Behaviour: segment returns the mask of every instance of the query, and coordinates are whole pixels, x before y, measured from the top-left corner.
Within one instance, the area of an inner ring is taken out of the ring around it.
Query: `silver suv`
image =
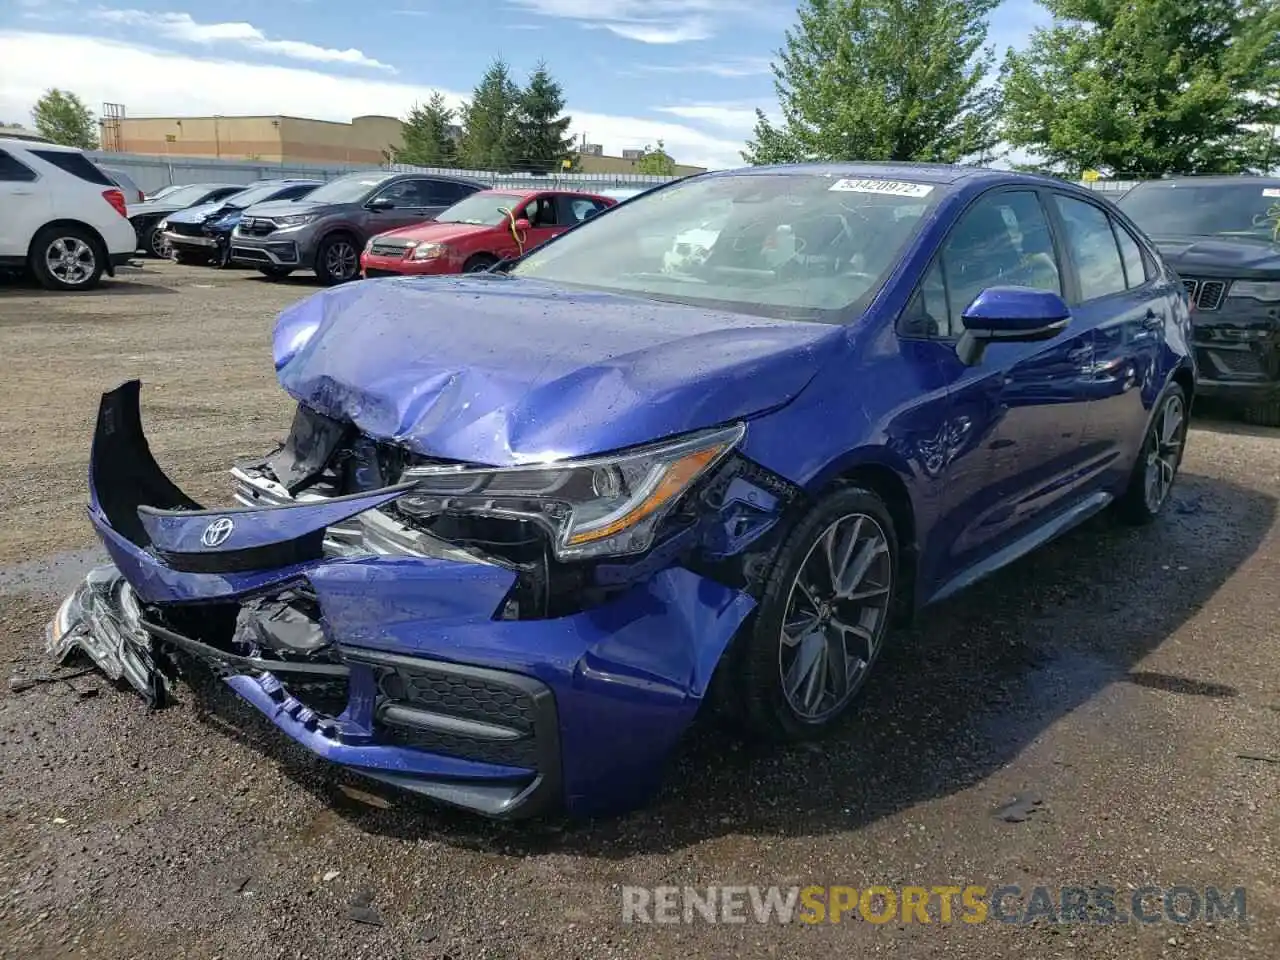
[[[231,237],[231,261],[255,267],[269,278],[282,278],[299,269],[311,269],[324,284],[338,284],[358,277],[360,252],[371,236],[434,218],[438,213],[487,185],[474,181],[436,175],[368,171],[349,174],[330,181],[299,201],[268,201],[246,208]]]

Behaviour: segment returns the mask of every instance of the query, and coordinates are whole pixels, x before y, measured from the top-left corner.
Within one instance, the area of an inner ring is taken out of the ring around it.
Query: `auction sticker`
[[[1280,188],[1264,188],[1262,192],[1264,197],[1273,198],[1280,198]]]
[[[901,181],[866,179],[841,179],[834,182],[829,191],[851,192],[920,198],[928,196],[934,190],[932,185]]]

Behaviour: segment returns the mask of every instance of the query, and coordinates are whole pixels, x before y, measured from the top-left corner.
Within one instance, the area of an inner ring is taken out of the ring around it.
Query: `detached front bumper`
[[[203,664],[289,737],[319,756],[384,782],[493,817],[525,817],[562,805],[579,815],[615,812],[640,803],[658,783],[664,760],[700,706],[721,655],[755,603],[748,595],[679,567],[668,567],[605,604],[570,616],[536,620],[496,620],[516,581],[515,571],[483,559],[464,560],[451,545],[411,554],[397,551],[377,508],[405,492],[399,487],[329,500],[207,511],[186,497],[162,474],[142,438],[136,381],[103,396],[91,459],[89,516],[114,565],[94,572],[62,606],[49,629],[48,652],[59,660],[82,650],[112,677],[125,679],[154,704],[165,702],[188,667]],[[348,531],[372,517],[371,548],[335,550],[330,528]]]

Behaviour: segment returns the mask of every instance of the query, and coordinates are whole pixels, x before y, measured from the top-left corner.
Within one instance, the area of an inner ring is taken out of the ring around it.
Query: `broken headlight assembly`
[[[563,561],[642,553],[651,546],[660,523],[696,481],[722,460],[742,439],[746,426],[741,423],[598,457],[497,468],[446,465],[408,468],[400,481],[415,481],[415,489],[394,501],[396,509],[406,517],[426,521],[448,514],[491,517],[536,523],[548,532],[556,557]]]

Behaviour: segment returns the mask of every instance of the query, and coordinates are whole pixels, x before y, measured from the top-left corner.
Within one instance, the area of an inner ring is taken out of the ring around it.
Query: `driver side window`
[[[963,333],[962,314],[979,293],[991,286],[1020,286],[1062,294],[1061,277],[1047,219],[1037,194],[1032,191],[1002,191],[979,198],[953,227],[899,321],[899,331],[904,336],[952,339]]]

